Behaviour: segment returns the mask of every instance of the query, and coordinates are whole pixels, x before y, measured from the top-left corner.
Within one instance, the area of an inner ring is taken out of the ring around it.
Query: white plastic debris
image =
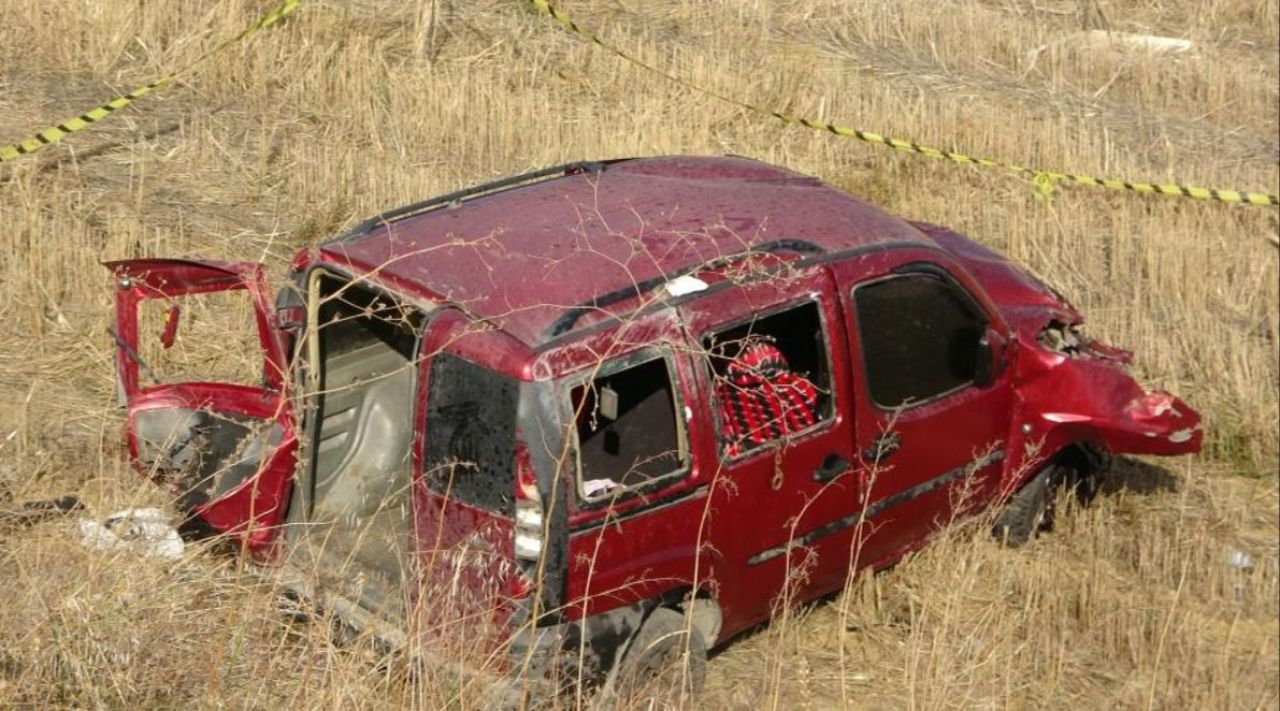
[[[1131,48],[1156,52],[1163,52],[1186,53],[1195,50],[1195,44],[1190,40],[1179,38],[1120,32],[1101,32],[1109,42]]]
[[[668,282],[665,287],[668,294],[672,297],[678,297],[706,290],[709,285],[704,281],[691,275],[682,275]]]
[[[1231,550],[1226,557],[1226,565],[1231,568],[1242,571],[1250,571],[1254,566],[1255,562],[1252,556],[1240,550]]]
[[[1026,54],[1026,58],[1033,67],[1041,53],[1063,46],[1074,49],[1093,52],[1125,49],[1145,51],[1153,54],[1162,53],[1187,54],[1195,51],[1195,43],[1187,39],[1093,29],[1071,34],[1030,50]]]
[[[598,494],[607,492],[619,486],[617,482],[607,479],[599,479],[587,480],[583,482],[583,492],[585,496],[592,497]]]
[[[174,560],[181,558],[184,550],[184,544],[175,527],[170,523],[168,515],[160,509],[155,508],[124,509],[100,521],[81,519],[79,525],[82,544],[91,549],[104,552],[124,550],[143,556]]]

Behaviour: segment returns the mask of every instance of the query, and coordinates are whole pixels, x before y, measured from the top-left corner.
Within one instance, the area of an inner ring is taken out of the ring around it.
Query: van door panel
[[[142,259],[106,263],[116,281],[116,325],[111,331],[115,341],[118,385],[127,414],[126,439],[130,457],[139,471],[167,486],[178,498],[181,505],[217,531],[242,539],[253,552],[264,555],[284,517],[297,446],[292,408],[284,391],[286,367],[279,334],[270,324],[270,306],[261,265],[174,259]],[[246,290],[253,306],[252,325],[262,350],[261,387],[241,383],[196,381],[166,382],[140,356],[154,345],[141,343],[139,312],[145,301],[162,300],[168,303],[159,346],[168,350],[177,342],[195,351],[219,344],[183,342],[184,296]]]
[[[728,578],[738,581],[735,586],[721,586],[719,600],[725,611],[725,635],[767,618],[774,604],[782,598],[789,604],[812,598],[843,585],[853,558],[850,514],[858,509],[856,479],[852,474],[854,422],[848,384],[849,370],[839,298],[826,267],[810,267],[756,282],[722,288],[679,307],[696,354],[707,336],[804,303],[816,303],[825,327],[832,415],[824,424],[733,458],[722,452],[714,426],[695,455],[704,461],[704,474],[710,486],[706,540],[723,558]],[[698,358],[696,369],[704,397],[693,419],[711,424],[718,421],[713,365],[707,358]]]
[[[663,477],[638,490],[616,489],[617,496],[584,500],[578,486],[578,472],[571,446],[565,446],[551,456],[570,463],[561,467],[568,500],[573,500],[567,522],[569,530],[565,585],[566,617],[572,619],[651,600],[675,590],[701,587],[711,580],[727,588],[737,582],[716,564],[719,552],[706,543],[705,526],[709,489],[704,462],[686,453],[688,468],[685,474]],[[564,429],[555,439],[572,443],[577,414],[572,411],[571,393],[591,381],[662,360],[674,369],[674,414],[692,452],[698,452],[707,427],[697,416],[701,395],[686,351],[681,323],[671,309],[633,317],[616,328],[600,332],[541,354],[534,369],[553,362],[557,369],[576,373],[558,384],[557,403]],[[615,477],[597,462],[596,474],[621,481],[622,473]],[[627,443],[620,441],[612,454],[626,457]]]
[[[989,387],[968,385],[924,401],[890,409],[876,405],[871,399],[855,300],[857,286],[902,276],[905,266],[917,262],[936,263],[946,268],[945,274],[963,287],[997,332],[1008,334],[1008,327],[968,273],[935,250],[903,249],[875,254],[834,265],[850,325],[848,330],[849,348],[854,363],[852,378],[859,427],[854,440],[860,456],[859,478],[866,507],[858,543],[866,563],[879,567],[924,544],[929,537],[961,515],[984,504],[994,493],[999,481],[1014,400],[1007,373],[1001,373]]]

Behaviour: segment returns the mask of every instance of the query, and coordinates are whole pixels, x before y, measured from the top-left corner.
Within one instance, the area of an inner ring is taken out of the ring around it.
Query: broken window
[[[143,375],[160,383],[211,382],[261,386],[263,375],[263,349],[260,342],[257,316],[251,293],[243,288],[165,298],[151,298],[138,303],[138,355],[147,368]]]
[[[137,339],[130,344],[122,343],[139,366],[144,386],[198,383],[209,383],[261,387],[264,374],[264,352],[260,341],[258,316],[251,292],[241,286],[218,291],[169,296],[151,295],[137,304]],[[225,496],[254,476],[283,437],[283,429],[274,421],[227,412],[213,406],[193,404],[189,407],[168,406],[138,410],[132,416],[138,463],[172,488],[183,507],[189,510]]]
[[[831,417],[833,413],[830,382],[829,352],[818,302],[811,301],[715,332],[703,340],[715,387],[715,406],[719,428],[721,452],[733,456],[808,430]]]
[[[683,470],[687,464],[687,452],[684,442],[684,432],[678,416],[671,362],[663,357],[656,357],[644,362],[619,368],[605,367],[604,374],[571,389],[570,404],[575,423],[580,493],[586,499],[606,497],[622,488],[643,486]]]
[[[447,353],[441,353],[432,360],[428,395],[424,476],[431,490],[472,506],[507,516],[514,514],[516,424],[519,386],[516,381]]]
[[[885,279],[857,287],[854,292],[859,332],[871,399],[879,406],[889,408],[924,401],[960,388],[974,381],[978,364],[978,345],[986,325],[985,315],[958,285],[929,274],[913,274]]]

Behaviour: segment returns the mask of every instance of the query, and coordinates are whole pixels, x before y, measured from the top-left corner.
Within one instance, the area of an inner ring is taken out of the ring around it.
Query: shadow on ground
[[[1177,492],[1181,486],[1179,480],[1169,469],[1140,460],[1127,457],[1117,457],[1109,470],[1100,479],[1099,493],[1103,495],[1112,495],[1124,492],[1146,495]]]

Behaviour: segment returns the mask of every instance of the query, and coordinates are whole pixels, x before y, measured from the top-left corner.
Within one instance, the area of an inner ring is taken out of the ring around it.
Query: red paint
[[[476,199],[461,209],[440,209],[380,228],[359,240],[321,245],[319,259],[347,264],[356,272],[372,272],[379,281],[424,299],[449,299],[479,318],[488,319],[528,345],[540,343],[548,326],[566,307],[591,301],[593,297],[681,267],[740,252],[751,244],[800,236],[830,251],[901,241],[928,244],[928,240],[909,224],[800,174],[741,158],[680,157],[629,161],[613,165],[600,175],[580,174]],[[593,313],[584,323],[600,319]]]
[[[512,556],[514,521],[431,491],[423,480],[422,445],[431,425],[426,418],[431,356],[441,352],[473,357],[477,342],[491,344],[484,352],[502,359],[507,350],[492,344],[505,344],[503,334],[489,330],[478,330],[456,311],[447,311],[431,321],[422,340],[422,364],[417,396],[415,421],[420,423],[415,432],[413,487],[415,548],[422,563],[422,578],[416,591],[430,597],[416,599],[420,623],[429,629],[454,627],[461,618],[469,621],[471,639],[483,638],[493,644],[505,637],[502,630],[513,611],[507,601],[519,592],[520,583]]]
[[[910,491],[943,474],[970,466],[993,450],[1005,455],[1011,427],[1013,386],[1006,367],[987,388],[972,387],[895,413],[875,406],[865,394],[869,391],[864,368],[854,367],[852,385],[855,392],[856,448],[864,465],[859,473],[861,497],[870,505]],[[1004,462],[995,461],[974,469],[966,490],[960,482],[914,497],[868,520],[862,531],[851,531],[847,543],[859,566],[883,567],[897,559],[957,515],[959,499],[972,497],[991,498]],[[869,260],[852,260],[833,267],[844,286],[840,291],[846,314],[856,324],[852,287],[887,277],[896,269],[912,263],[927,262],[937,266],[975,297],[990,319],[989,330],[1006,335],[1009,329],[998,306],[976,281],[949,253],[910,247]],[[877,462],[868,460],[866,454],[877,450],[877,439],[888,431],[900,441],[899,450]],[[860,354],[861,345],[856,325],[850,325],[847,345],[851,353]]]
[[[812,598],[842,587],[851,570],[883,567],[922,545],[945,522],[1001,502],[1050,458],[1081,443],[1115,453],[1184,454],[1198,451],[1202,437],[1197,413],[1171,394],[1144,392],[1126,371],[1129,353],[1085,338],[1069,353],[1039,343],[1044,328],[1076,326],[1083,317],[1051,289],[992,251],[943,228],[902,221],[807,177],[744,159],[685,157],[624,161],[596,174],[580,173],[488,195],[376,227],[368,234],[298,252],[294,273],[321,265],[373,284],[411,303],[448,306],[435,312],[426,330],[417,397],[414,458],[416,533],[428,589],[450,589],[450,599],[479,606],[483,619],[502,628],[529,592],[513,558],[513,520],[430,492],[422,483],[421,443],[432,423],[426,421],[430,355],[444,350],[527,384],[548,384],[558,403],[601,362],[656,348],[674,362],[688,442],[688,474],[602,510],[578,500],[572,471],[550,474],[555,494],[570,491],[548,540],[565,540],[561,620],[574,620],[638,603],[677,601],[692,588],[720,603],[724,639],[771,615],[789,573],[803,564],[807,571],[785,588],[788,603]],[[817,298],[825,327],[835,415],[778,451],[765,447],[738,458],[720,456],[713,384],[698,351],[706,333],[786,305]],[[276,421],[288,427],[285,444],[254,483],[199,512],[222,530],[239,530],[253,517],[258,527],[249,545],[264,547],[283,513],[295,444],[290,402],[282,393],[283,352],[256,265],[144,259],[113,264],[118,281],[119,332],[126,343],[138,337],[134,309],[140,299],[231,288],[249,288],[257,306],[267,386],[261,390],[203,383],[140,389],[137,367],[120,348],[120,377],[133,411],[184,402]],[[993,378],[894,413],[870,402],[853,289],[923,262],[968,293],[986,320]],[[659,288],[596,307],[592,299],[649,279],[692,271],[710,286],[705,292],[672,300]],[[697,273],[696,265],[785,239],[809,244],[729,260]],[[520,421],[519,467],[528,486],[532,423]],[[566,310],[586,304],[578,323],[563,336],[549,333]],[[773,278],[743,282],[746,261],[777,271]],[[898,450],[878,463],[873,455],[891,429]],[[466,549],[478,563],[459,567],[449,562]]]

